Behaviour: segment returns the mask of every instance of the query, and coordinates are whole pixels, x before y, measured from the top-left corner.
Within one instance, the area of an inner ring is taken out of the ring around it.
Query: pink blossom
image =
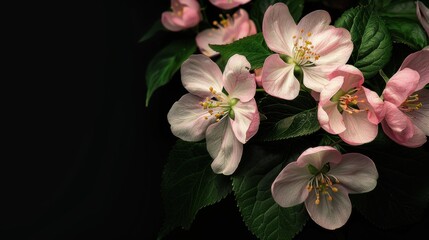
[[[361,193],[369,192],[376,187],[378,176],[378,172],[372,160],[366,156],[358,153],[349,153],[341,155],[341,153],[334,148],[327,146],[318,146],[320,147],[310,148],[305,151],[298,157],[297,161],[289,163],[279,174],[272,184],[271,189],[272,195],[275,201],[282,207],[291,207],[305,202],[306,209],[313,221],[324,228],[332,230],[343,226],[351,215],[352,207],[348,194]]]
[[[392,140],[401,145],[409,147],[417,147],[421,146],[426,142],[429,135],[429,90],[423,87],[429,83],[429,49],[424,49],[409,55],[403,62],[398,72],[393,75],[387,83],[383,93],[385,109],[385,119],[381,122],[383,130]]]
[[[251,1],[252,0],[210,0],[211,3],[217,7],[222,9],[227,10],[237,7],[237,6],[245,4]]]
[[[202,53],[210,57],[217,55],[219,53],[210,48],[209,44],[214,44],[219,45],[228,44],[233,42],[239,39],[256,33],[256,27],[253,21],[249,17],[247,12],[243,9],[239,9],[238,11],[234,13],[232,17],[227,14],[226,17],[221,19],[220,22],[214,21],[215,28],[206,29],[196,35],[196,42],[199,49]]]
[[[181,68],[181,74],[182,84],[189,92],[174,103],[167,116],[173,134],[185,141],[198,141],[206,139],[207,149],[213,160],[211,166],[214,172],[229,175],[235,171],[241,159],[244,144],[255,135],[259,127],[259,114],[254,96],[256,91],[256,85],[253,74],[249,73],[250,64],[244,56],[236,54],[229,59],[223,73],[211,59],[201,54],[192,56],[184,62]]]
[[[338,68],[328,76],[330,80],[328,84],[320,92],[318,108],[318,119],[320,124],[323,129],[332,134],[338,134],[343,141],[351,145],[358,145],[372,141],[377,136],[378,130],[378,123],[383,119],[383,101],[376,93],[362,86],[364,79],[362,73],[355,67],[351,65],[345,65]]]
[[[200,6],[197,0],[171,0],[171,7],[172,11],[166,11],[162,13],[161,20],[162,23],[165,28],[171,31],[175,31],[175,32],[190,28],[196,26],[202,19],[200,10]]]
[[[417,16],[421,24],[427,33],[428,37],[429,35],[429,9],[420,1],[416,1],[416,10]]]
[[[303,84],[308,88],[317,92],[321,91],[324,85],[328,83],[327,75],[337,67],[345,64],[348,60],[353,50],[353,45],[350,34],[345,28],[339,28],[329,25],[331,21],[329,13],[323,10],[313,11],[302,18],[298,24],[296,24],[289,11],[288,7],[283,3],[277,3],[267,8],[263,21],[263,32],[264,38],[269,48],[276,53],[266,58],[263,68],[262,82],[265,90],[268,94],[284,99],[290,100],[295,98],[299,94],[300,88],[300,81],[294,76],[294,71],[303,71]]]

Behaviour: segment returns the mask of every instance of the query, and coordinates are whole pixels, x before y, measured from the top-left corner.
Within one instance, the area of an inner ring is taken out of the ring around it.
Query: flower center
[[[230,14],[226,14],[226,18],[224,15],[220,14],[219,13],[220,21],[213,21],[213,25],[219,28],[226,28],[232,25],[233,25],[233,19]],[[233,14],[235,15],[238,13]]]
[[[295,63],[301,66],[309,66],[313,65],[315,61],[317,61],[320,57],[320,55],[313,51],[314,47],[311,41],[309,40],[313,33],[309,32],[305,33],[304,29],[301,29],[297,36],[296,35],[292,36],[294,42],[293,53],[294,54],[293,58]]]
[[[187,5],[182,4],[178,1],[177,0],[173,2],[172,6],[173,14],[180,17],[183,15],[183,8]]]
[[[334,184],[338,184],[340,182],[338,178],[333,175],[328,174],[329,168],[329,163],[326,163],[320,171],[314,172],[315,167],[310,164],[308,166],[309,170],[314,176],[309,179],[307,186],[307,191],[314,191],[316,196],[315,204],[317,205],[320,204],[320,197],[325,196],[328,201],[332,201],[334,193],[338,192],[338,188],[335,187]]]
[[[415,110],[417,110],[421,108],[423,104],[419,101],[419,97],[417,93],[415,93],[407,98],[398,108],[404,112],[411,112]]]
[[[211,87],[209,89],[212,95],[211,97],[206,97],[205,101],[203,102],[199,102],[199,105],[205,110],[207,110],[208,114],[208,115],[204,117],[207,121],[210,117],[214,117],[216,122],[219,122],[224,116],[229,115],[231,119],[235,120],[235,114],[233,108],[238,102],[240,100],[236,98],[229,98],[223,94],[218,92]]]
[[[354,88],[346,92],[339,90],[331,99],[331,101],[336,102],[338,102],[338,110],[341,112],[345,111],[350,114],[365,111],[369,110],[366,108],[361,110],[358,104],[361,103],[365,103],[365,102],[364,98],[359,100],[359,96],[355,93],[360,89],[356,88]]]

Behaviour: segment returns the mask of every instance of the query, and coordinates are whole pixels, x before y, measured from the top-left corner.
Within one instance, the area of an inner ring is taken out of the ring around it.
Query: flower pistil
[[[310,192],[310,191],[314,190],[316,197],[315,204],[318,205],[320,204],[320,195],[326,196],[328,201],[332,201],[334,197],[332,197],[334,193],[338,192],[338,188],[335,187],[334,184],[338,184],[340,182],[338,178],[333,175],[328,174],[329,168],[330,170],[329,163],[326,163],[322,169],[319,172],[313,165],[309,164],[308,167],[309,172],[314,175],[309,179],[306,189]],[[331,193],[328,192],[331,191]]]
[[[416,93],[414,94],[409,96],[398,108],[404,112],[411,112],[415,110],[419,110],[423,105],[421,101],[420,103],[419,95]]]

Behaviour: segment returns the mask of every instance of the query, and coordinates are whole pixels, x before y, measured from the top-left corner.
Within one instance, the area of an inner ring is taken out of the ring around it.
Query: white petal
[[[280,206],[285,207],[291,207],[304,202],[308,195],[308,191],[306,187],[310,178],[313,177],[309,173],[306,167],[301,167],[297,166],[296,162],[292,162],[287,165],[279,174],[274,181],[271,188],[272,195],[274,199]]]
[[[242,143],[246,143],[247,139],[247,133],[254,118],[254,114],[258,112],[257,107],[255,100],[253,100],[246,103],[241,102],[241,101],[236,104],[233,108],[233,110],[235,114],[235,120],[229,119],[231,123],[232,128],[237,139]]]
[[[313,147],[306,150],[298,157],[297,161],[297,165],[301,167],[305,167],[309,164],[313,165],[316,169],[321,170],[325,163],[331,162],[334,163],[341,161],[341,153],[336,149],[332,147],[328,146],[319,146],[317,147]]]
[[[200,52],[209,57],[212,57],[218,55],[219,53],[213,50],[208,44],[219,45],[225,44],[223,39],[224,33],[223,29],[209,28],[211,29],[206,29],[197,34],[196,39],[196,43],[200,51]]]
[[[317,65],[331,65],[340,66],[346,64],[349,59],[351,54],[353,50],[353,44],[351,40],[351,36],[348,30],[341,28],[331,28],[316,35],[312,38],[312,42],[314,46],[314,52],[320,56],[320,58],[314,62]]]
[[[175,102],[170,110],[167,115],[167,119],[171,126],[171,130],[174,135],[186,141],[199,141],[205,138],[205,133],[207,129],[210,124],[214,123],[214,118],[205,119],[205,116],[209,116],[208,112],[202,108],[198,103],[205,100],[198,97],[188,93],[181,97],[179,101]]]
[[[373,161],[368,157],[362,154],[358,153],[347,153],[342,156],[342,161],[337,164],[331,164],[331,168],[328,173],[338,178],[339,182],[347,189],[349,193],[361,193],[368,192],[372,190],[376,187],[378,177],[378,173],[375,165]]]
[[[333,230],[342,227],[348,220],[351,214],[352,206],[346,189],[340,186],[337,186],[338,192],[331,194],[333,200],[329,201],[326,194],[320,194],[320,204],[316,205],[315,203],[316,197],[314,193],[315,192],[311,192],[305,203],[306,208],[311,218],[315,222],[320,226],[327,229]]]
[[[303,75],[303,84],[308,88],[315,91],[320,92],[322,91],[324,86],[325,86],[329,83],[328,74],[334,70],[336,66],[332,66],[323,65],[325,66],[320,66],[302,67]]]
[[[182,65],[181,68],[181,77],[183,86],[191,93],[198,96],[204,98],[211,95],[209,88],[211,87],[218,92],[221,92],[223,87],[222,82],[222,73],[217,64],[213,62],[208,56],[200,54],[190,56]]]
[[[329,24],[330,24],[331,20],[330,14],[327,11],[323,10],[317,10],[309,13],[303,17],[302,18],[299,22],[297,27],[299,31],[304,30],[303,33],[305,34],[310,32],[313,36],[318,33],[328,28]]]
[[[283,3],[277,3],[269,7],[268,7],[264,15],[262,31],[264,36],[265,41],[268,47],[273,51],[277,53],[285,54],[289,56],[293,56],[293,52],[292,50],[294,46],[293,37],[297,31],[297,27],[295,22],[291,15],[287,6]]]
[[[210,154],[214,159],[211,165],[214,172],[218,174],[230,175],[234,173],[238,166],[241,159],[242,154],[243,150],[243,144],[239,142],[235,136],[226,116],[225,118],[218,123],[211,125],[207,130],[206,139],[207,149]]]
[[[252,99],[256,92],[256,82],[254,78],[254,75],[249,72],[250,68],[250,64],[247,60],[246,57],[238,54],[235,54],[229,59],[225,67],[223,75],[223,84],[225,89],[228,93],[230,98],[237,98],[241,101],[246,102]]]
[[[292,100],[298,96],[300,89],[300,84],[294,75],[294,64],[290,65],[286,63],[282,60],[278,54],[274,54],[268,57],[267,57],[264,63],[262,73],[262,84],[265,91],[269,94],[276,97],[288,100]]]

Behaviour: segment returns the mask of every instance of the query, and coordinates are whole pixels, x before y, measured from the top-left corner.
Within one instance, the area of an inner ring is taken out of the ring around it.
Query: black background
[[[173,103],[185,92],[177,75],[168,84],[155,92],[148,107],[144,106],[146,89],[144,76],[147,63],[156,52],[172,39],[175,35],[159,35],[143,44],[139,44],[138,40],[160,16],[161,12],[169,8],[169,1],[152,1],[150,8],[145,1],[87,1],[83,3],[55,3],[33,6],[18,6],[14,20],[19,24],[15,30],[18,49],[11,61],[18,61],[18,68],[11,79],[17,83],[13,97],[6,102],[19,103],[10,114],[11,123],[9,129],[12,133],[4,147],[11,153],[2,169],[2,199],[7,201],[2,205],[0,239],[155,239],[163,220],[162,200],[160,193],[161,172],[170,148],[176,139],[171,134],[166,118],[167,112]],[[177,229],[164,239],[219,239],[237,233],[243,239],[255,239],[243,223],[232,195],[214,206],[201,209],[189,231]],[[355,210],[346,226],[336,231],[326,231],[310,221],[295,239],[360,239],[371,236],[395,239],[419,236],[429,224],[427,217],[416,225],[388,231],[377,229],[367,221]],[[319,3],[308,3],[304,12],[322,8],[328,10],[335,18],[341,11]]]

